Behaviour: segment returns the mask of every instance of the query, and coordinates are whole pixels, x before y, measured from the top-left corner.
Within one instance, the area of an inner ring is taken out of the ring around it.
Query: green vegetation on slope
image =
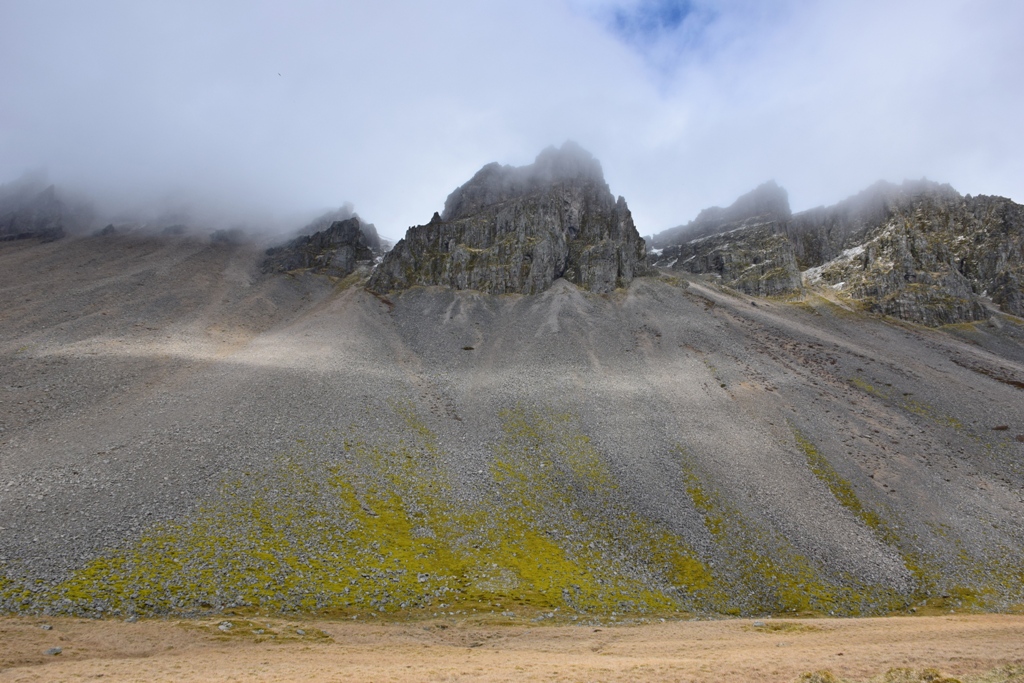
[[[681,538],[633,513],[619,499],[614,479],[601,457],[566,414],[547,418],[536,411],[514,410],[502,415],[505,433],[491,468],[492,484],[474,501],[452,499],[435,439],[409,406],[395,405],[417,442],[384,447],[346,438],[336,457],[325,458],[310,451],[293,453],[267,472],[249,474],[226,485],[187,519],[159,524],[128,546],[98,557],[58,585],[21,586],[9,580],[0,587],[6,608],[18,611],[47,610],[79,614],[190,613],[229,607],[328,614],[399,612],[421,608],[484,611],[518,604],[541,610],[565,609],[585,613],[677,611],[720,601],[712,575]]]
[[[875,533],[886,543],[895,543],[898,539],[878,514],[863,505],[849,481],[841,477],[831,464],[810,440],[794,426],[791,426],[797,445],[804,454],[808,465],[812,472],[828,489],[836,500]]]
[[[528,613],[643,614],[690,612],[868,614],[903,608],[909,598],[886,586],[871,585],[806,557],[773,526],[735,505],[681,448],[678,489],[685,490],[712,543],[698,552],[685,537],[636,510],[606,460],[581,431],[574,416],[520,407],[500,414],[504,434],[492,448],[489,468],[476,474],[477,485],[453,487],[444,451],[410,404],[392,404],[393,411],[405,421],[410,442],[370,444],[351,435],[313,447],[305,443],[264,471],[247,473],[228,483],[186,518],[157,524],[141,537],[96,558],[57,584],[21,582],[0,576],[0,607],[9,611],[84,614],[192,614],[228,608],[332,615],[496,612],[524,608]],[[877,511],[870,510],[816,447],[794,427],[796,442],[812,470],[841,505],[874,532],[881,541],[897,547],[919,583],[919,598],[928,598],[953,582],[939,581],[937,564],[919,558]],[[963,605],[984,605],[1020,586],[1021,571],[1008,554],[988,577],[998,585],[985,590],[984,571],[964,553],[957,561],[972,581],[947,587]]]
[[[963,424],[955,418],[942,413],[928,403],[911,398],[909,394],[898,395],[897,391],[890,386],[883,388],[874,386],[860,377],[853,376],[848,380],[851,385],[868,394],[884,401],[914,415],[927,419],[939,425],[957,430],[963,430]]]
[[[712,536],[729,569],[724,578],[726,590],[732,603],[726,611],[732,613],[756,611],[800,613],[863,614],[892,610],[900,604],[899,595],[890,588],[866,584],[855,577],[818,565],[800,553],[778,532],[752,519],[731,503],[700,472],[698,465],[682,452],[686,490],[694,505],[703,516],[705,525]]]
[[[838,503],[868,527],[879,540],[895,549],[915,581],[914,592],[910,599],[924,605],[952,605],[959,608],[982,609],[1021,599],[1024,570],[1013,558],[1013,554],[1004,548],[995,554],[984,558],[974,558],[967,553],[961,539],[945,538],[945,544],[952,551],[945,557],[936,557],[921,550],[919,539],[899,530],[901,526],[888,521],[882,515],[866,506],[857,495],[851,483],[840,475],[824,455],[799,429],[790,424],[797,445],[804,454],[811,472],[826,486]],[[948,537],[948,531],[942,526],[935,531],[941,536]]]

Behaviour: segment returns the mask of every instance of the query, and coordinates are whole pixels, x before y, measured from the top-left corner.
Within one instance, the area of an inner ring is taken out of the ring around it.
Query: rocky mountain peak
[[[776,199],[785,191],[764,186],[744,196],[727,209],[707,209],[682,232],[665,231],[656,238],[664,246],[656,264],[714,277],[729,286],[754,295],[790,294],[810,287],[827,286],[833,294],[867,310],[929,325],[937,325],[985,319],[997,305],[1005,313],[1024,316],[1024,208],[1008,199],[996,197],[963,197],[951,186],[926,180],[910,180],[899,184],[880,182],[839,203],[790,215]],[[753,214],[757,216],[722,224],[719,220]],[[773,213],[770,196],[776,196]]]
[[[600,164],[595,158],[576,143],[568,141],[560,148],[548,147],[539,154],[533,164],[520,167],[514,167],[493,162],[486,165],[475,174],[472,179],[452,192],[446,200],[441,219],[451,221],[471,216],[489,206],[537,192],[556,184],[593,183],[607,189]]]
[[[772,180],[758,186],[753,190],[739,197],[728,208],[712,207],[702,210],[693,222],[694,225],[705,226],[718,226],[757,217],[768,217],[772,219],[787,218],[791,215],[787,191]]]
[[[788,219],[791,215],[787,191],[771,180],[741,196],[728,207],[710,207],[702,210],[694,220],[687,224],[668,229],[652,238],[652,245],[658,248],[727,231],[746,224],[763,223]]]
[[[533,164],[519,168],[490,163],[448,196],[443,213],[435,215],[428,224],[412,227],[373,273],[368,288],[382,292],[422,285],[438,285],[496,293],[539,293],[560,277],[591,291],[606,292],[625,285],[645,268],[645,246],[635,227],[624,198],[614,199],[603,177],[600,162],[573,142],[567,142],[560,148],[551,147],[540,153]]]
[[[349,218],[332,222],[328,228],[309,234],[302,234],[286,244],[268,249],[263,264],[264,272],[283,272],[306,269],[336,277],[345,277],[364,264],[368,267],[381,251],[381,242],[374,226],[361,221],[357,215]]]

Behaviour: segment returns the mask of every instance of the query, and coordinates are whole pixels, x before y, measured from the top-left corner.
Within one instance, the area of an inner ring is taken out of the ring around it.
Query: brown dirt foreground
[[[100,678],[107,681],[791,681],[808,672],[827,670],[842,680],[935,681],[935,676],[894,672],[898,667],[920,671],[931,667],[963,681],[1024,681],[1024,615],[953,615],[945,616],[845,619],[692,621],[622,626],[517,626],[468,621],[371,624],[228,617],[232,626],[221,629],[222,620],[193,621],[145,620],[134,623],[57,618],[0,618],[0,681],[68,681]],[[825,674],[810,680],[834,681]]]

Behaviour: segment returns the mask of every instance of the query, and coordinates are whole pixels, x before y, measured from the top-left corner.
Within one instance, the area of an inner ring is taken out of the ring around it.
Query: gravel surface
[[[3,607],[19,611],[192,611],[245,603],[274,609],[429,610],[474,599],[491,606],[502,598],[552,610],[866,613],[923,607],[1000,609],[1023,601],[1019,569],[1024,549],[1024,327],[1012,317],[937,331],[868,317],[816,297],[793,303],[737,296],[701,283],[650,276],[608,296],[584,293],[562,280],[544,294],[494,296],[422,287],[384,298],[315,275],[260,275],[256,248],[185,239],[110,236],[0,245],[0,560]],[[102,591],[112,559],[130,557],[137,566],[175,561],[202,586],[179,586],[135,568],[115,601]],[[320,560],[331,557],[354,570],[348,603],[316,577]],[[199,528],[238,537],[201,559]],[[232,570],[239,567],[260,579],[260,591],[242,594]],[[270,536],[295,549],[293,562],[265,544]],[[449,550],[463,559],[440,572]],[[257,558],[275,553],[273,573]],[[412,546],[433,559],[400,555]],[[265,530],[257,511],[274,510]],[[145,604],[146,589],[164,596]],[[174,539],[153,546],[161,532]]]

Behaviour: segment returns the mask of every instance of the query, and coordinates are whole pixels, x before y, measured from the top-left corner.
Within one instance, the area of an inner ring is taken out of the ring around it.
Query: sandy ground
[[[626,626],[513,626],[464,621],[375,624],[233,618],[229,631],[220,630],[221,621],[142,621],[135,623],[73,619],[0,618],[0,681],[68,681],[101,678],[105,681],[588,681],[792,681],[805,672],[827,669],[846,680],[868,680],[896,667],[935,668],[965,680],[1010,664],[1024,668],[1024,616],[995,615],[942,616],[829,620],[767,620],[759,627],[751,620],[673,622]],[[59,646],[61,654],[44,654]]]

